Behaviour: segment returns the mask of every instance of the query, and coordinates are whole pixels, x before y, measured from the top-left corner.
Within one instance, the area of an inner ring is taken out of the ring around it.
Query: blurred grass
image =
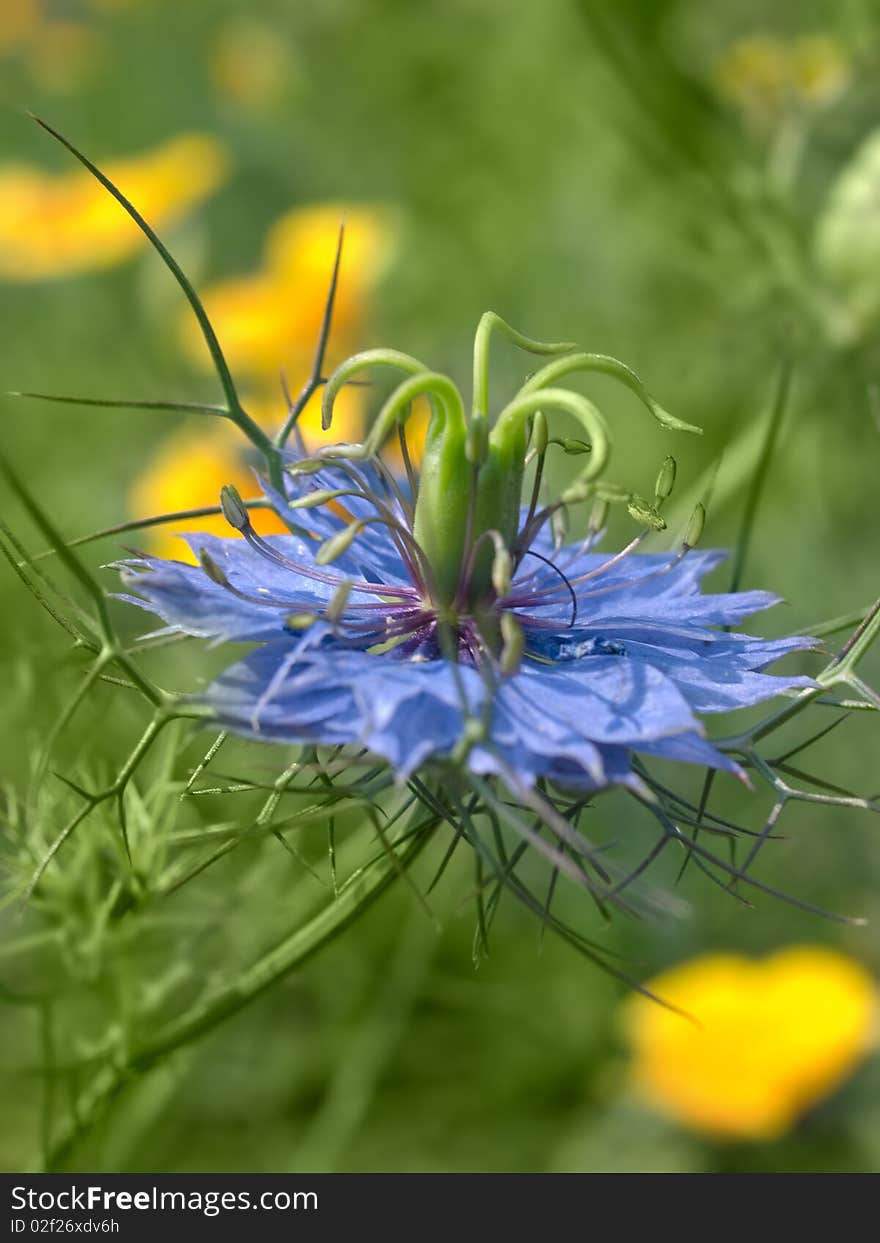
[[[96,37],[94,61],[78,82],[38,73],[24,51],[8,53],[0,83],[2,157],[66,170],[68,157],[19,114],[22,104],[43,115],[98,160],[149,146],[184,130],[206,130],[227,144],[235,165],[229,184],[169,239],[198,284],[254,266],[266,228],[282,210],[320,199],[391,202],[400,212],[399,256],[376,299],[377,313],[364,346],[391,342],[466,380],[470,337],[479,314],[490,307],[538,338],[569,338],[631,362],[670,411],[705,428],[704,440],[675,444],[683,486],[725,454],[705,542],[733,540],[752,460],[736,447],[767,411],[781,358],[794,359],[794,394],[746,569],[746,586],[768,586],[791,601],[765,623],[776,634],[865,605],[877,594],[877,468],[880,434],[870,396],[880,370],[874,330],[843,346],[832,340],[814,308],[818,279],[808,266],[793,282],[783,254],[804,252],[830,184],[880,119],[880,7],[866,1],[764,5],[673,2],[573,0],[514,7],[497,0],[329,0],[319,5],[247,4],[284,66],[274,94],[254,105],[218,89],[217,47],[234,45],[243,4],[132,0],[118,6],[81,6],[81,22]],[[873,1169],[879,1164],[877,1068],[870,1067],[787,1139],[765,1146],[711,1146],[649,1116],[630,1100],[614,1010],[623,990],[539,930],[519,909],[501,909],[489,959],[473,972],[470,874],[461,867],[435,898],[444,929],[438,937],[403,889],[276,991],[173,1063],[142,1081],[76,1158],[78,1169],[423,1169],[434,1170],[639,1169]],[[148,254],[111,272],[2,290],[0,388],[215,400],[212,384],[185,365],[172,330],[179,296]],[[122,519],[131,481],[175,417],[25,404],[2,398],[3,446],[70,536]],[[799,174],[787,195],[765,190],[767,145],[713,89],[713,64],[732,40],[767,27],[784,38],[820,30],[839,38],[851,61],[851,83],[841,98],[813,116]],[[601,935],[640,977],[707,947],[764,952],[786,942],[831,940],[880,970],[872,930],[843,930],[761,897],[748,911],[689,875],[681,889],[694,908],[686,922],[616,924]],[[835,910],[877,916],[880,849],[869,817],[800,807],[786,826],[793,839],[767,848],[761,877]],[[3,776],[22,785],[33,743],[45,733],[74,684],[58,635],[9,572],[3,572]],[[9,1005],[3,1027],[5,1116],[0,1132],[0,1166],[14,1170],[29,1161],[40,1131],[39,1008]],[[271,901],[238,875],[239,859],[201,878],[193,908],[218,913],[234,892],[233,934],[258,940],[302,891],[295,867],[274,878]],[[618,461],[648,488],[669,441],[599,380],[595,390],[616,422]],[[844,783],[876,784],[876,732],[855,719],[821,745],[819,770]],[[117,743],[94,706],[63,746],[74,756],[86,739],[98,765]],[[496,383],[512,383],[522,362],[499,348]],[[626,804],[607,799],[601,822],[628,831]],[[8,500],[3,515],[18,531],[21,517]],[[10,990],[36,985],[10,972]],[[569,914],[580,895],[560,895]],[[731,809],[747,796],[725,791]]]

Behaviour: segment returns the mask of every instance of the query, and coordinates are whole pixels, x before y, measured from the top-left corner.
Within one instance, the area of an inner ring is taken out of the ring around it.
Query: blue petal
[[[340,470],[331,471],[322,471],[315,475],[290,478],[286,484],[288,495],[286,499],[266,481],[262,481],[263,492],[283,522],[291,521],[313,533],[314,539],[310,547],[309,564],[312,560],[319,544],[345,527],[349,521],[327,506],[291,511],[287,501],[320,489],[335,490],[351,486],[352,481]],[[410,585],[410,578],[399,551],[387,527],[371,523],[363,528],[349,550],[333,563],[342,574],[395,585]],[[353,517],[371,517],[377,514],[375,506],[362,498],[343,497],[340,502]]]
[[[278,742],[304,741],[329,744],[344,743],[362,746],[387,759],[402,779],[431,757],[449,756],[463,735],[467,715],[477,713],[485,685],[476,671],[444,662],[413,662],[341,648],[331,642],[327,646],[300,651],[289,644],[265,645],[228,670],[208,689],[206,700],[224,724],[240,733]]]
[[[695,733],[685,733],[639,746],[640,753],[666,759],[695,764],[729,772],[737,776],[741,779],[745,779],[744,771],[736,761],[713,746],[710,741]]]
[[[327,603],[344,577],[362,578],[362,564],[347,553],[326,570],[314,565],[314,549],[304,540],[291,534],[264,537],[264,542],[276,552],[334,580],[326,583],[279,565],[250,546],[245,540],[195,533],[185,537],[196,556],[204,549],[236,590],[257,599],[243,600],[207,576],[200,566],[152,557],[137,558],[120,564],[124,583],[135,592],[122,597],[161,616],[171,630],[219,641],[266,641],[282,636],[286,617],[292,613],[309,611]],[[353,599],[365,599],[355,591]],[[370,561],[370,570],[375,571],[376,563]]]
[[[629,746],[699,727],[684,696],[666,676],[646,663],[610,656],[598,656],[578,662],[546,666],[526,659],[518,675],[502,684],[497,697],[516,718],[518,729],[527,735],[532,751],[564,754],[558,748],[569,739],[588,739],[593,742]]]
[[[265,644],[221,675],[204,696],[222,723],[239,733],[272,741],[356,745],[385,758],[402,779],[430,760],[451,758],[475,720],[487,724],[487,736],[472,745],[465,762],[473,770],[533,784],[540,776],[592,790],[611,784],[639,785],[629,763],[634,752],[740,772],[736,764],[706,741],[694,710],[709,714],[754,704],[784,691],[814,684],[804,677],[769,677],[760,671],[782,655],[814,645],[808,638],[769,640],[709,628],[730,625],[777,601],[767,592],[700,594],[700,580],[725,554],[696,551],[686,556],[633,554],[612,564],[610,557],[562,551],[556,558],[569,578],[599,571],[585,583],[574,582],[580,625],[554,628],[528,622],[569,621],[571,601],[557,573],[541,567],[526,583],[531,591],[552,588],[552,603],[516,601],[528,640],[528,655],[516,676],[505,678],[439,659],[403,659],[402,649],[374,655],[336,637],[323,623],[296,637],[284,631],[288,613],[320,611],[342,577],[392,585],[410,584],[404,561],[386,526],[370,524],[328,572],[314,567],[318,543],[342,529],[348,519],[326,509],[294,511],[306,534],[270,537],[265,543],[288,559],[331,580],[323,583],[272,561],[244,541],[201,535],[187,537],[196,553],[204,547],[235,590],[255,599],[244,601],[191,564],[144,558],[125,563],[124,578],[137,594],[126,597],[161,616],[170,629],[218,640],[248,640]],[[289,481],[290,493],[350,485],[346,471],[331,465],[317,475]],[[369,500],[354,496],[344,502],[350,514],[361,518],[377,511]],[[371,467],[358,466],[366,489],[385,489]],[[266,494],[280,513],[290,515],[286,499],[267,486]],[[348,621],[383,615],[350,610]]]
[[[712,658],[686,657],[684,653],[636,645],[628,645],[627,652],[634,659],[641,656],[655,667],[663,670],[679,687],[693,708],[702,713],[717,713],[755,705],[786,691],[816,686],[814,680],[804,676],[775,676],[752,670],[744,666],[744,657],[737,658],[731,655]]]
[[[701,712],[721,712],[754,705],[785,691],[816,685],[811,678],[799,676],[783,677],[769,676],[758,671],[788,653],[814,647],[815,640],[808,638],[788,638],[772,640],[689,627],[674,627],[656,623],[652,626],[623,623],[600,628],[584,627],[552,632],[538,630],[531,633],[530,650],[567,665],[593,661],[596,654],[615,652],[631,659],[645,661],[675,682],[694,709]]]
[[[326,585],[301,578],[260,556],[242,540],[204,534],[187,535],[187,542],[196,554],[204,548],[236,589],[250,595],[285,601],[282,607],[264,606],[239,599],[224,587],[210,579],[199,565],[148,557],[128,561],[121,566],[123,581],[135,594],[124,597],[161,617],[172,630],[220,641],[261,640],[277,637],[283,629],[284,617],[291,612],[305,610],[329,599],[332,590]],[[273,545],[288,556],[296,556],[306,546],[294,536],[272,537]]]
[[[674,553],[631,553],[616,560],[617,554],[593,552],[577,555],[573,546],[566,546],[555,553],[536,544],[535,548],[545,556],[571,581],[590,575],[584,583],[575,583],[579,591],[585,594],[613,587],[612,599],[623,583],[640,598],[697,593],[701,579],[721,563],[728,555],[724,550],[692,550],[682,559]],[[526,559],[514,585],[527,579],[527,586],[534,588],[560,587],[560,575],[551,567]]]
[[[607,627],[636,620],[715,625],[732,625],[779,602],[779,597],[763,591],[711,594],[700,594],[699,581],[727,555],[721,550],[693,550],[679,560],[675,554],[631,554],[614,564],[613,557],[592,553],[584,555],[567,564],[563,550],[554,560],[572,585],[578,600],[578,617],[581,622],[600,623]],[[569,620],[572,609],[570,593],[555,572],[545,567],[526,585],[514,583],[511,593],[517,608],[532,611],[539,617]],[[529,604],[529,593],[548,588],[555,590],[549,604],[537,595]],[[580,584],[577,577],[588,571],[596,576]]]

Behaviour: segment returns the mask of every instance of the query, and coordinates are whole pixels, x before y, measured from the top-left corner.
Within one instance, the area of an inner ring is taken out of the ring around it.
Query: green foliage
[[[563,2],[511,11],[493,0],[383,6],[380,22],[357,0],[317,6],[249,5],[276,33],[296,70],[268,114],[235,108],[211,85],[211,48],[234,3],[190,7],[147,0],[101,20],[113,50],[72,103],[33,83],[16,61],[6,87],[92,151],[119,150],[197,123],[223,134],[237,157],[234,182],[172,242],[199,279],[246,265],[272,216],[294,204],[328,196],[393,200],[406,222],[373,333],[453,369],[463,330],[487,304],[551,337],[563,331],[630,359],[683,420],[705,431],[679,448],[676,496],[641,502],[646,524],[685,532],[705,502],[712,543],[734,544],[733,585],[773,586],[793,602],[783,628],[824,636],[853,631],[825,656],[821,690],[802,693],[770,718],[731,722],[726,744],[750,771],[753,794],[719,776],[673,794],[661,768],[648,774],[642,808],[611,799],[554,813],[591,828],[596,909],[555,876],[578,869],[566,851],[538,864],[543,840],[490,789],[397,791],[375,769],[339,767],[328,753],[262,757],[242,743],[206,736],[185,696],[210,670],[186,644],[135,635],[108,573],[76,533],[107,523],[101,555],[111,559],[142,522],[123,523],[128,485],[173,418],[240,414],[236,388],[221,367],[224,406],[182,363],[166,326],[174,296],[153,288],[153,255],[112,274],[3,292],[4,389],[145,394],[128,416],[67,405],[4,403],[3,447],[26,481],[7,471],[4,512],[4,904],[0,973],[9,1097],[0,1160],[7,1168],[711,1169],[876,1167],[876,1075],[820,1110],[791,1139],[757,1150],[715,1148],[647,1119],[627,1095],[613,1021],[619,984],[585,964],[583,953],[637,978],[708,946],[756,949],[828,936],[870,961],[869,935],[760,898],[781,889],[809,909],[875,911],[879,860],[871,821],[845,812],[876,809],[876,790],[857,795],[876,768],[870,645],[880,625],[876,594],[876,246],[858,222],[873,171],[880,25],[875,5],[778,5],[771,18],[778,34],[829,29],[850,56],[852,85],[836,103],[805,118],[794,160],[781,132],[759,134],[716,92],[713,65],[731,41],[771,20],[762,6],[674,4]],[[608,386],[604,404],[620,423],[617,454],[648,497],[667,441]],[[11,157],[50,161],[31,128],[9,112],[1,127]],[[606,850],[625,823],[633,861],[603,880]],[[565,487],[589,458],[566,449],[545,467]],[[633,918],[602,922],[610,893],[634,896]],[[657,873],[653,890],[628,888],[645,858]],[[514,352],[498,350],[501,373],[514,389]],[[588,372],[609,371],[605,354],[579,356]],[[569,358],[537,371],[544,388]],[[411,880],[366,909],[403,872]],[[690,921],[669,919],[689,899]],[[778,840],[789,817],[796,841]],[[812,733],[797,717],[811,704]],[[356,929],[327,945],[359,913]]]

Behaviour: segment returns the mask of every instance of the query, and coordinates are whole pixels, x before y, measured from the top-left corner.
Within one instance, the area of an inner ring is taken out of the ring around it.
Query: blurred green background
[[[864,145],[880,127],[880,5],[861,0],[701,3],[697,0],[553,0],[533,5],[486,0],[325,0],[318,3],[135,1],[44,5],[50,16],[88,32],[78,51],[0,37],[0,141],[3,160],[67,172],[70,158],[21,114],[31,107],[98,160],[128,155],[190,130],[218,136],[233,161],[230,178],[168,238],[198,284],[256,267],[266,229],[280,213],[311,202],[386,203],[396,210],[395,256],[377,292],[362,347],[392,343],[467,382],[472,329],[488,307],[536,337],[573,340],[631,363],[670,411],[705,428],[703,440],[676,442],[682,490],[696,494],[724,450],[704,542],[732,543],[781,364],[794,364],[793,394],[748,559],[745,586],[771,587],[790,602],[761,621],[768,634],[809,630],[810,623],[868,605],[877,592],[880,326],[880,154]],[[631,1093],[618,1009],[625,992],[512,905],[501,906],[488,958],[473,968],[472,873],[459,861],[431,899],[443,929],[438,933],[402,885],[293,977],[181,1056],[139,1081],[69,1158],[73,1168],[112,1170],[871,1170],[880,1164],[880,1071],[870,1064],[778,1142],[711,1143],[650,1113]],[[290,925],[313,882],[273,842],[235,852],[123,938],[97,923],[109,829],[97,824],[54,865],[60,874],[44,903],[22,915],[13,899],[3,915],[9,941],[60,926],[68,952],[0,953],[2,1028],[0,1167],[33,1168],[44,1132],[84,1081],[64,1065],[82,1060],[112,1016],[192,969],[212,978]],[[109,270],[1,287],[2,388],[216,400],[213,382],[184,358],[174,328],[179,296],[151,253]],[[137,474],[178,416],[90,410],[2,399],[2,446],[68,536],[124,520]],[[876,970],[880,961],[874,928],[844,928],[756,894],[752,910],[728,899],[690,870],[678,892],[691,904],[687,918],[598,925],[577,894],[562,894],[563,910],[616,951],[640,979],[706,949],[762,954],[793,942],[833,943]],[[75,685],[78,667],[59,632],[6,567],[2,571],[2,773],[10,791],[25,789],[31,757]],[[763,856],[761,878],[838,912],[880,917],[880,846],[869,814],[799,807]],[[109,692],[88,705],[58,745],[59,758],[104,772],[136,724],[136,708]],[[848,722],[813,753],[815,771],[870,795],[880,786],[876,727],[862,717]],[[615,422],[619,472],[649,488],[668,440],[599,379],[594,392]],[[627,803],[609,798],[597,813],[616,836],[627,833]],[[42,544],[8,497],[3,516],[33,549]],[[18,831],[6,828],[13,895],[21,882]],[[497,382],[512,383],[524,364],[500,347]],[[200,749],[181,736],[166,762],[191,767]],[[251,59],[232,76],[223,67],[238,48]],[[758,36],[775,40],[776,60],[746,42]],[[119,610],[131,635],[143,624]]]

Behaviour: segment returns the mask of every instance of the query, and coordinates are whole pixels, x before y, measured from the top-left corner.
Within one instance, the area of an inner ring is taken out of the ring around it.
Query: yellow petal
[[[325,432],[322,428],[321,390],[312,395],[297,423],[307,452],[311,453],[324,445],[361,441],[365,435],[364,390],[349,386],[341,391],[334,406],[334,415],[331,427]],[[287,416],[287,409],[279,387],[275,385],[276,391],[270,394],[248,395],[243,403],[247,411],[260,426],[273,433],[279,431]],[[291,389],[294,400],[305,378],[292,377]]]
[[[292,289],[301,283],[308,285],[322,284],[326,290],[328,270],[335,252],[341,222],[345,227],[343,261],[336,309],[361,300],[380,276],[389,259],[392,246],[392,214],[388,209],[355,207],[334,203],[308,206],[288,213],[275,222],[267,237],[265,251],[265,269],[282,285]]]
[[[851,77],[851,66],[845,48],[830,35],[818,33],[801,37],[795,41],[792,50],[792,71],[797,90],[806,102],[820,105],[830,103],[846,89]]]
[[[12,51],[32,37],[39,29],[41,21],[40,7],[37,0],[3,0],[2,20],[0,20],[0,55]]]
[[[858,963],[831,949],[807,946],[784,950],[760,962],[735,955],[711,954],[688,962],[650,981],[650,989],[691,1016],[691,1020],[640,997],[628,1000],[623,1013],[632,1050],[634,1080],[640,1092],[657,1108],[694,1129],[719,1136],[758,1139],[773,1139],[788,1130],[802,1113],[841,1083],[868,1053],[875,1039],[877,996],[874,980]]]
[[[132,487],[129,506],[133,518],[143,518],[218,505],[221,487],[229,484],[234,485],[246,500],[260,496],[260,487],[254,472],[255,460],[249,461],[240,433],[204,419],[201,427],[185,427],[173,433],[165,440]],[[181,520],[150,528],[137,542],[155,554],[179,560],[196,561],[187,546],[178,536],[182,531],[197,531],[238,538],[221,515]],[[283,532],[287,529],[272,511],[254,510],[252,514],[253,526],[262,534]]]
[[[212,82],[220,95],[237,106],[261,112],[272,109],[299,78],[300,71],[288,45],[272,24],[246,15],[222,22],[213,38],[209,50],[208,66]]]
[[[235,427],[207,418],[194,426],[186,426],[168,435],[132,486],[129,499],[130,516],[139,519],[217,505],[222,486],[232,483],[246,500],[260,496],[260,486],[255,470],[263,465]],[[357,441],[363,438],[363,399],[360,390],[349,389],[340,394],[333,425],[327,432],[322,431],[320,392],[314,395],[298,421],[307,451],[312,452],[322,444]],[[157,555],[183,560],[196,560],[178,536],[181,531],[201,531],[238,538],[220,514],[208,517],[185,519],[148,528],[137,542]],[[269,431],[278,431],[287,413],[280,391],[276,397],[248,397],[243,403],[251,416]],[[272,511],[254,510],[251,517],[256,530],[263,534],[284,533],[287,529]]]
[[[75,91],[89,75],[94,74],[107,50],[101,34],[83,22],[53,20],[44,22],[30,42],[24,60],[30,75],[41,88],[49,92],[62,93]]]
[[[207,313],[217,333],[225,355],[234,373],[278,378],[283,365],[300,370],[306,363],[306,340],[295,322],[301,314],[299,306],[291,306],[281,290],[264,275],[253,275],[220,282],[203,290],[202,299]],[[200,332],[188,310],[180,316],[185,346],[192,359],[207,371],[212,364]]]
[[[340,220],[346,219],[345,243],[334,311],[331,350],[332,359],[339,359],[356,339],[364,319],[368,294],[386,261],[390,246],[389,215],[377,209],[346,209],[339,205],[325,205],[294,210],[277,221],[267,237],[264,266],[257,272],[217,283],[203,291],[203,301],[234,372],[275,382],[282,367],[293,373],[308,371],[320,330],[335,256]],[[207,369],[211,362],[190,316],[181,320],[184,344],[195,362]]]
[[[0,277],[22,281],[44,279],[117,263],[147,243],[139,229],[107,191],[83,168],[56,176],[28,166],[0,166]],[[157,231],[167,227],[216,189],[227,173],[228,161],[221,144],[209,136],[188,133],[140,156],[105,163],[103,169]]]
[[[769,121],[781,106],[790,88],[790,65],[788,49],[782,41],[772,36],[756,34],[738,40],[727,49],[716,65],[715,76],[719,91],[732,102],[757,118]]]

